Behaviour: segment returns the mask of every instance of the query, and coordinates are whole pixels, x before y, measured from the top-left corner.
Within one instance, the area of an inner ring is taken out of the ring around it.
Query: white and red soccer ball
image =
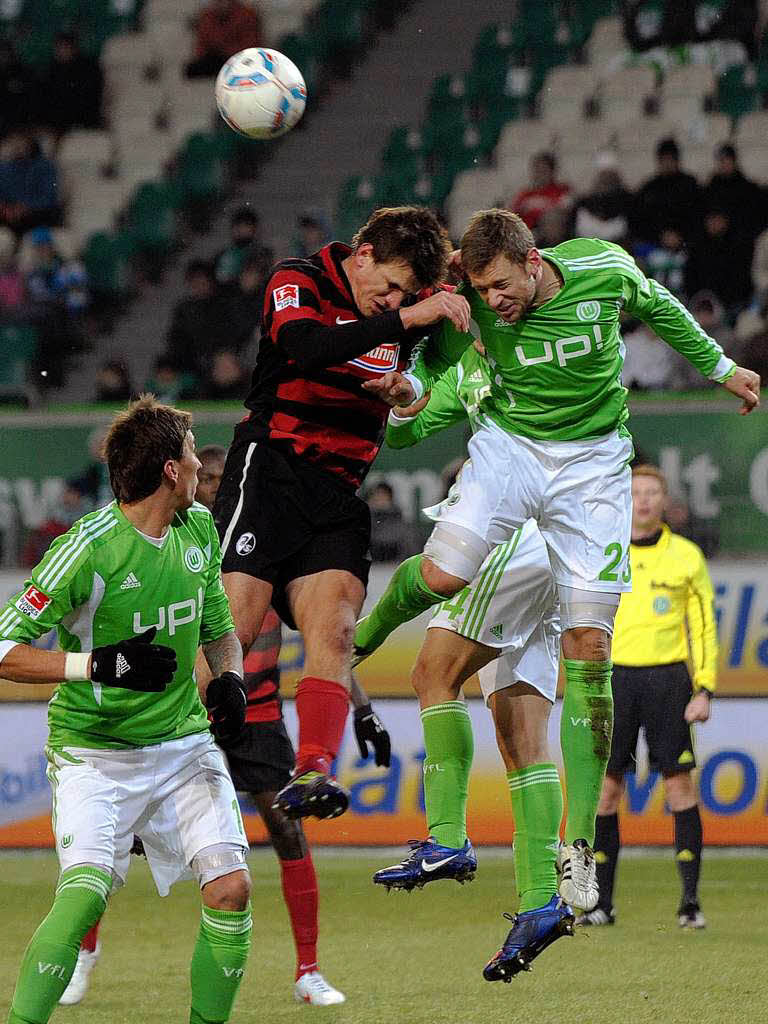
[[[225,122],[236,132],[251,139],[270,139],[284,134],[298,122],[304,111],[307,97],[306,86],[301,72],[289,58],[275,50],[264,48],[248,48],[231,56],[221,69],[216,80],[215,93],[218,110]]]

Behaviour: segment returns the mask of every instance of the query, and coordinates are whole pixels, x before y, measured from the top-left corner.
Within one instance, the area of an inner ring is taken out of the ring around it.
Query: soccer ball
[[[221,69],[216,80],[215,93],[218,110],[225,122],[236,132],[250,139],[270,139],[284,134],[298,122],[304,112],[307,96],[305,83],[300,71],[289,58],[275,50],[260,48],[248,48],[231,56]]]

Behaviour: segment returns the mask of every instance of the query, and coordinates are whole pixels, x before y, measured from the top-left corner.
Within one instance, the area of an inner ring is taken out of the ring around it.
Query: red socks
[[[86,934],[81,941],[81,949],[88,952],[95,952],[98,940],[98,932],[100,924],[99,920]]]
[[[349,692],[339,683],[314,677],[303,677],[297,687],[295,700],[299,726],[299,743],[296,761],[296,775],[314,769],[329,774],[331,763],[338,753],[344,730],[349,704]]]
[[[311,854],[307,853],[305,857],[299,860],[280,860],[284,899],[289,912],[297,953],[296,981],[305,973],[317,970],[318,900],[317,882]]]

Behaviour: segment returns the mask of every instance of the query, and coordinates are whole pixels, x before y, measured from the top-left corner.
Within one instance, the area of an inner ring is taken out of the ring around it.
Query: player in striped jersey
[[[275,799],[280,810],[291,816],[333,817],[345,811],[349,798],[330,773],[349,711],[351,635],[364,598],[369,569],[370,511],[356,492],[381,444],[388,407],[365,386],[390,371],[404,368],[412,347],[426,328],[448,315],[462,331],[469,326],[468,305],[464,297],[442,291],[420,298],[422,291],[431,291],[445,276],[449,243],[435,215],[423,207],[378,209],[348,245],[333,242],[306,259],[280,262],[266,286],[262,339],[247,405],[250,414],[236,428],[214,512],[222,543],[224,582],[244,651],[250,649],[270,604],[302,633],[306,652],[305,673],[296,690],[299,737],[295,774]]]
[[[369,655],[395,627],[436,603],[461,591],[474,577],[493,545],[506,542],[528,517],[536,520],[546,543],[559,594],[566,687],[560,735],[569,791],[569,764],[592,787],[592,797],[570,815],[566,833],[566,858],[576,883],[594,874],[592,807],[599,794],[609,753],[612,722],[610,642],[620,594],[630,588],[629,547],[631,515],[630,474],[631,440],[627,427],[626,391],[620,380],[624,348],[618,323],[622,309],[644,321],[703,373],[742,399],[741,414],[747,414],[759,404],[759,375],[735,365],[667,289],[642,274],[629,254],[616,245],[596,239],[575,239],[539,252],[529,230],[516,214],[492,209],[474,215],[461,241],[461,264],[468,279],[461,289],[471,305],[472,329],[464,332],[444,322],[413,362],[406,377],[392,373],[367,386],[398,406],[418,399],[476,338],[484,347],[491,373],[485,425],[469,440],[469,458],[451,504],[445,506],[423,553],[398,568],[386,593],[355,631],[356,660]]]
[[[190,416],[145,396],[115,418],[104,445],[115,502],[80,520],[52,545],[21,591],[0,610],[0,666],[3,676],[19,682],[60,682],[49,705],[48,775],[53,789],[53,828],[61,871],[51,910],[30,941],[22,963],[8,1024],[45,1024],[69,982],[84,935],[103,914],[109,894],[125,881],[134,832],[141,838],[160,895],[182,877],[196,876],[202,892],[202,919],[191,967],[191,1024],[227,1022],[247,962],[251,931],[246,840],[226,762],[213,740],[240,732],[245,712],[241,655],[221,580],[218,540],[209,511],[194,502],[198,467]],[[193,672],[199,644],[213,676],[200,697]],[[37,650],[30,643],[57,626],[61,652]]]

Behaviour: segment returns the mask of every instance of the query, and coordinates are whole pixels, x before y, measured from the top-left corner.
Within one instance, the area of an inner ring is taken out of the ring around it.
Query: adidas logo
[[[502,640],[503,628],[503,624],[498,624],[489,628],[489,632],[498,640]]]
[[[118,653],[116,658],[115,673],[116,678],[119,679],[124,674],[130,670],[130,665],[122,653]]]
[[[484,379],[483,374],[481,370],[477,369],[469,376],[468,381],[470,383],[483,383]]]
[[[130,572],[120,585],[120,589],[123,590],[139,588],[142,585],[133,572]]]

